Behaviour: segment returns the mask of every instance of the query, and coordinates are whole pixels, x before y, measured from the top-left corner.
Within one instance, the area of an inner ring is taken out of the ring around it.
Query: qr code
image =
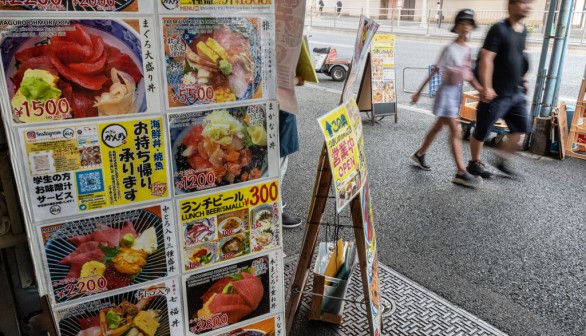
[[[102,170],[94,170],[81,172],[76,173],[77,187],[78,185],[78,192],[80,195],[104,191],[104,183],[102,174]]]
[[[54,162],[52,156],[52,152],[39,152],[37,153],[31,153],[29,158],[30,162],[31,168],[33,175],[43,174],[50,173],[54,173],[55,171]]]

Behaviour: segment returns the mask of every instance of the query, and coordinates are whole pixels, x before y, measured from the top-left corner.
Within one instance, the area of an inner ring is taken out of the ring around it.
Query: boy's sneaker
[[[282,224],[283,228],[287,229],[299,227],[301,225],[302,221],[300,218],[283,213],[282,216]]]
[[[473,175],[482,177],[483,178],[491,178],[494,174],[487,170],[487,166],[483,163],[480,161],[469,161],[469,163],[467,167],[467,172]]]
[[[457,173],[453,179],[452,182],[456,184],[475,189],[479,187],[482,183],[482,178],[479,176],[475,176],[467,172],[463,172],[465,173]]]
[[[411,157],[412,161],[416,163],[419,168],[423,170],[430,171],[431,169],[431,167],[427,165],[425,159],[425,155],[419,156],[418,157],[417,152],[415,152]]]

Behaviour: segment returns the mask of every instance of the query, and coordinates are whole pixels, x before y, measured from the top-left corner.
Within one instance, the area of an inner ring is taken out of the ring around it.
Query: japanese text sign
[[[50,128],[23,129],[21,135],[22,154],[25,159],[27,182],[34,217],[38,219],[55,218],[127,204],[164,198],[168,196],[168,176],[163,125],[161,117],[147,119],[65,126]]]

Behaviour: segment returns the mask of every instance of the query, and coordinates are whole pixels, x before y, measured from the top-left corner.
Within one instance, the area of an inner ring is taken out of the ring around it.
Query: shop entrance
[[[403,0],[403,6],[401,12],[401,20],[406,21],[412,21],[414,20],[415,10],[415,1],[417,0]]]

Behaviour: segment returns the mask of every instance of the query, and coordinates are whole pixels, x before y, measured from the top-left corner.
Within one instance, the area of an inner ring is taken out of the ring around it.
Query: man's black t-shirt
[[[525,46],[527,31],[524,27],[521,33],[515,31],[508,20],[504,20],[493,25],[490,29],[486,37],[483,48],[489,51],[495,52],[496,56],[494,60],[493,87],[498,96],[511,96],[519,92],[522,76],[526,73],[528,64],[523,53]]]

